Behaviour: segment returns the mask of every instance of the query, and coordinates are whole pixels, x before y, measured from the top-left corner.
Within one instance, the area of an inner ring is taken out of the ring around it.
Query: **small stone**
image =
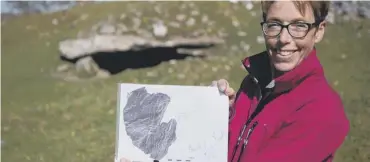
[[[92,58],[93,57],[85,57],[83,58],[82,58],[77,61],[75,66],[77,73],[79,73],[81,76],[88,77],[96,75],[96,73],[99,69],[99,67],[96,63]]]
[[[240,25],[239,21],[236,19],[232,19],[232,25],[235,27],[239,27]]]
[[[333,85],[336,86],[340,85],[339,84],[339,81],[337,80],[335,81],[334,81]]]
[[[342,54],[341,57],[342,59],[346,59],[347,57],[347,55],[346,54]]]
[[[54,18],[52,21],[53,26],[54,25],[58,25],[58,19]]]
[[[155,24],[153,24],[153,34],[157,37],[165,37],[167,34],[168,30],[167,26],[164,25],[163,22],[159,21],[161,22],[159,22]]]
[[[196,20],[195,19],[191,17],[191,19],[190,17],[186,23],[187,26],[193,26],[196,22]]]
[[[265,40],[263,36],[258,36],[257,39],[257,43],[262,44],[266,41]]]
[[[177,63],[177,61],[173,59],[174,60],[170,60],[169,63],[169,64],[174,65],[178,64]]]
[[[212,67],[212,71],[215,72],[219,71],[218,70],[218,68],[216,67]]]
[[[192,12],[191,10],[191,15],[194,16],[195,16],[199,15],[199,11],[197,10],[193,10]]]
[[[184,14],[180,14],[176,15],[176,20],[180,21],[184,21],[186,19],[186,15]]]
[[[247,33],[243,31],[239,31],[237,34],[238,36],[243,37],[247,35]]]
[[[207,15],[203,15],[201,20],[204,24],[205,23],[209,21],[209,19]]]
[[[245,6],[247,10],[252,10],[253,9],[253,5],[252,2],[246,2]]]
[[[234,4],[239,2],[239,0],[229,0],[229,2],[234,3]]]

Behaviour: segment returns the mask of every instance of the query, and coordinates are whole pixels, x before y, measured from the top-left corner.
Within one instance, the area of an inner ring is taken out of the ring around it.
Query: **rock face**
[[[88,38],[72,39],[64,40],[59,43],[59,51],[61,52],[61,56],[68,59],[76,59],[99,52],[109,52],[120,51],[137,50],[141,49],[161,47],[176,48],[185,48],[189,46],[211,46],[217,44],[223,43],[223,40],[219,39],[216,37],[207,37],[189,38],[177,37],[167,41],[162,42],[160,41],[144,38],[139,36],[131,35],[96,35]],[[192,54],[192,52],[189,53]]]
[[[161,122],[168,105],[171,99],[168,95],[161,93],[149,94],[144,87],[133,91],[128,95],[128,99],[123,111],[124,119],[126,130],[127,135],[131,138],[133,145],[140,149],[146,154],[150,154],[150,157],[155,160],[159,160],[163,158],[167,153],[170,146],[176,139],[176,128],[177,124],[176,120],[172,119],[167,123],[165,122]]]
[[[135,47],[144,47],[150,45],[151,42],[147,40],[137,36],[131,35],[97,35],[89,38],[72,39],[61,41],[59,44],[59,50],[62,56],[68,59],[76,59],[88,55],[99,52],[120,51],[125,51]]]
[[[225,43],[224,40],[214,36],[190,36],[186,37],[178,36],[166,36],[167,31],[154,31],[153,35],[149,31],[142,29],[133,29],[136,34],[126,32],[129,30],[123,23],[116,23],[112,20],[99,22],[86,31],[80,31],[76,38],[65,39],[59,42],[59,50],[61,59],[73,63],[74,66],[68,66],[68,68],[73,70],[76,74],[73,80],[79,80],[75,78],[87,79],[98,78],[106,78],[113,74],[116,74],[126,69],[134,69],[142,67],[149,67],[157,65],[163,61],[168,61],[174,59],[184,59],[189,56],[194,57],[203,57],[207,54],[206,49],[216,45]],[[63,74],[57,74],[61,76],[71,75],[71,73],[65,73],[72,70],[66,70],[66,67],[62,67]],[[151,35],[162,38],[157,39]]]

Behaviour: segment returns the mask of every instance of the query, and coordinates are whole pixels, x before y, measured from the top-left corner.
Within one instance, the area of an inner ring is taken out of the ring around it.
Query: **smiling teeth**
[[[280,54],[284,56],[290,55],[295,51],[279,51]]]

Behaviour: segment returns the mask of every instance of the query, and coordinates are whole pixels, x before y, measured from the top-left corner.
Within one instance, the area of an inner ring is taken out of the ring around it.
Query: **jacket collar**
[[[310,53],[297,67],[290,71],[285,73],[277,78],[273,79],[269,57],[267,51],[262,52],[260,53],[246,58],[242,61],[245,68],[249,74],[260,87],[264,87],[268,89],[272,89],[274,93],[278,93],[291,90],[297,86],[306,79],[313,76],[323,76],[324,74],[323,68],[316,54],[316,49],[314,48]]]

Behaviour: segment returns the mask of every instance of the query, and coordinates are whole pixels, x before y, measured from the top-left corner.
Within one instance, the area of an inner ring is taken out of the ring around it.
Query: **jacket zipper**
[[[246,127],[253,121],[251,120],[257,116],[256,114],[253,118],[253,112],[252,114],[244,125],[240,133],[236,144],[234,148],[231,160],[231,162],[233,161],[237,150],[238,150],[238,146],[239,146],[244,134]],[[252,126],[248,131],[246,138],[245,138],[242,146],[241,151],[239,155],[238,160],[237,162],[240,162],[240,160],[244,150],[248,143],[249,139],[250,136],[256,126],[257,126],[258,122],[256,121],[255,121]],[[262,91],[260,87],[258,86],[259,91],[260,95],[259,98],[260,98],[257,102],[256,106],[254,108],[254,112],[255,110],[256,111],[261,102],[265,100],[265,99],[269,97],[270,93],[267,93],[263,98],[262,95]]]
[[[239,136],[236,144],[233,150],[231,162],[233,162],[235,156],[241,141],[242,141],[243,135],[244,137],[245,130],[247,127],[252,121],[252,116],[249,116],[249,118],[245,124],[244,125],[239,134]],[[251,129],[248,130],[248,133],[246,138],[250,138],[249,137],[253,130],[256,125],[257,121],[252,125],[253,128],[251,132]],[[263,99],[259,99],[257,102],[256,107],[255,105],[254,110],[256,110],[259,104],[262,100]],[[238,160],[239,161],[242,154],[242,151],[239,155]],[[243,146],[245,149],[246,145],[243,143],[242,147]],[[243,151],[244,151],[243,147],[242,150]],[[255,125],[254,128],[253,125],[254,125]],[[259,98],[261,98],[260,96]]]
[[[243,144],[240,152],[242,153],[239,155],[238,162],[240,162],[241,156],[244,151],[244,150],[248,143],[249,139],[250,136],[256,126],[257,126],[258,122],[256,120],[248,131],[246,138],[245,137],[244,142]]]

